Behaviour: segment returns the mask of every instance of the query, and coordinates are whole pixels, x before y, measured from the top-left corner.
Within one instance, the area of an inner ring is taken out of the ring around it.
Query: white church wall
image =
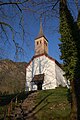
[[[34,59],[26,69],[26,87],[29,88],[29,92],[31,90],[37,90],[37,86],[33,83],[31,82],[33,77],[35,76],[33,75],[43,74],[44,72],[44,81],[42,87],[43,90],[48,89],[53,89],[58,86],[56,86],[55,71],[55,61],[54,61],[50,59],[44,55],[36,58],[34,58]]]
[[[56,86],[55,73],[55,62],[51,60],[47,57],[46,56],[44,61],[45,65],[43,69],[44,74],[45,72],[45,77],[43,85],[43,90],[46,89],[54,89]],[[43,65],[42,64],[42,66],[43,66]]]
[[[30,64],[26,69],[26,91],[30,91],[31,89],[31,85],[32,75],[32,71],[31,67],[32,69],[32,64]]]
[[[33,59],[35,60],[32,60],[30,64],[27,66],[26,71],[26,90],[30,91],[33,90],[37,90],[37,85],[34,84],[34,82],[32,82],[32,80],[34,76],[35,75],[39,74],[39,68],[38,59]]]
[[[57,64],[55,64],[55,68],[56,78],[56,83],[58,87],[60,85],[64,87],[67,85],[66,78],[64,76],[65,73],[64,72]]]

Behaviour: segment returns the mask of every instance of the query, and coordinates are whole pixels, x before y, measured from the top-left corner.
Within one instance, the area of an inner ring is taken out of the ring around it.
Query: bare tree
[[[7,51],[6,49],[9,49],[9,46],[11,50],[11,45],[13,49],[14,47],[15,54],[16,56],[14,57],[18,58],[18,54],[22,53],[23,55],[24,53],[24,46],[23,48],[26,34],[30,35],[29,34],[27,29],[26,31],[25,24],[25,12],[27,16],[27,12],[26,12],[27,10],[29,14],[34,14],[34,17],[37,19],[41,17],[44,17],[45,16],[44,22],[45,22],[47,17],[55,15],[50,13],[57,11],[55,10],[57,9],[54,9],[56,6],[59,0],[54,1],[50,0],[45,1],[41,0],[43,1],[26,0],[10,0],[6,1],[0,1],[0,51],[1,55],[0,58],[3,58],[3,54],[2,50],[3,50],[5,55]],[[19,39],[21,40],[16,40]]]
[[[24,41],[25,34],[24,21],[24,10],[23,12],[24,8],[28,7],[27,6],[27,2],[28,4],[30,0],[15,0],[17,1],[11,0],[7,0],[9,1],[4,2],[6,1],[0,1],[0,51],[1,55],[0,58],[4,57],[3,56],[3,51],[7,51],[4,49],[7,48],[9,49],[10,45],[13,49],[14,48],[15,53],[17,59],[18,56],[18,53],[23,53],[24,51],[24,49],[22,45],[23,45]],[[17,39],[19,39],[23,41],[18,41]],[[16,37],[20,37],[18,38],[16,39]],[[21,42],[21,44],[19,43]]]

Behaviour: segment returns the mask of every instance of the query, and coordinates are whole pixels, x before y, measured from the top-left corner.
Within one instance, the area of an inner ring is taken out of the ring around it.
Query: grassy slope
[[[54,90],[40,91],[38,95],[36,100],[36,104],[38,105],[35,111],[36,111],[36,114],[35,114],[38,119],[39,120],[69,120],[70,110],[70,105],[67,99],[67,89],[65,88],[57,88]]]
[[[35,120],[70,120],[69,115],[70,115],[70,111],[71,111],[70,105],[67,99],[67,89],[65,88],[60,87],[58,88],[54,89],[56,90],[51,90],[39,91],[37,95],[38,96],[34,98],[35,100],[35,104],[34,103],[33,106],[35,105],[34,109],[35,108],[33,111],[34,111]],[[1,114],[0,118],[2,118],[4,115],[3,116],[4,112],[2,112],[6,110],[4,109],[8,106],[2,106],[4,107],[0,107],[0,116]],[[26,96],[24,92],[23,94],[22,92],[21,97],[18,98],[21,99],[22,99],[22,96]],[[31,101],[30,102],[31,104]],[[33,119],[33,116],[32,117]]]

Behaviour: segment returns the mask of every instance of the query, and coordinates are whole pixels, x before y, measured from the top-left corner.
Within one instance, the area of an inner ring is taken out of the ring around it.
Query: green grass
[[[69,119],[71,109],[70,106],[69,102],[68,101],[68,97],[67,97],[68,95],[67,88],[64,88],[60,87],[58,88],[54,89],[56,90],[51,90],[39,91],[37,97],[35,99],[35,107],[34,111],[35,111],[34,115],[36,116],[37,120],[69,120],[70,118]],[[5,105],[7,100],[9,102],[16,94],[12,95],[6,95],[0,96],[1,97],[0,101],[1,100],[0,102],[1,104],[4,103],[0,108],[0,118],[3,118],[4,114],[4,112],[6,109],[7,105]],[[23,92],[19,94],[18,97],[18,101],[23,100],[27,97],[27,93]]]
[[[38,120],[69,120],[70,111],[71,109],[70,110],[70,105],[67,99],[67,89],[65,88],[61,88],[61,87],[59,88],[54,89],[56,90],[52,90],[40,91],[37,97],[36,102],[37,106],[35,112],[36,112],[35,114]]]

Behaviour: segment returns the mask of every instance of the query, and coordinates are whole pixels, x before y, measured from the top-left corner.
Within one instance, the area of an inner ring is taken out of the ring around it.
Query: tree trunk
[[[71,111],[70,120],[77,120],[77,102],[75,90],[74,81],[72,79],[71,84],[71,95],[72,99],[71,104]]]
[[[60,0],[60,2],[61,2],[65,5],[67,1],[68,0]]]
[[[77,103],[77,120],[80,120],[80,79],[78,79],[79,77],[77,74],[78,78],[77,77],[75,85],[76,87],[75,86],[76,90],[75,88],[76,93]],[[79,73],[80,75],[80,72]]]

